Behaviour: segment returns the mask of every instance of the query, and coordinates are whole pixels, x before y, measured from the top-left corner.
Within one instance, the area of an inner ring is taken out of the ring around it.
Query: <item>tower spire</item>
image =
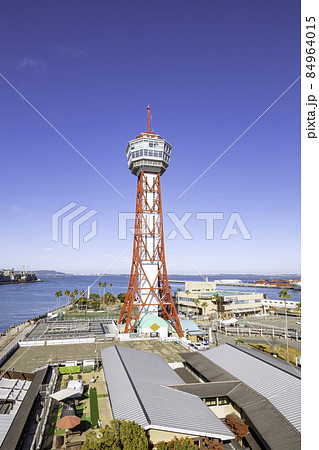
[[[148,104],[147,109],[148,114],[147,127],[147,133],[151,133],[150,117],[150,112],[151,108]]]

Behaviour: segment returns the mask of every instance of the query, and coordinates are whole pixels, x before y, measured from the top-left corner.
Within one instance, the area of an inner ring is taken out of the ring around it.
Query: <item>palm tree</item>
[[[63,295],[61,290],[60,290],[56,292],[55,295],[57,298],[57,309],[61,308],[60,307],[60,300],[59,300],[62,295]]]
[[[102,283],[100,282],[98,283],[99,291],[99,299],[100,297],[100,289],[102,285]]]
[[[301,316],[301,302],[300,302],[296,304],[296,308],[295,309],[297,313],[299,313],[300,318]]]
[[[69,301],[70,291],[69,290],[65,290],[64,293],[64,294],[66,298],[66,306],[69,302],[68,299]]]
[[[199,310],[198,306],[200,302],[201,301],[197,298],[198,299],[194,299],[193,302],[196,306],[198,308],[196,309],[197,315],[197,320],[198,318],[198,314]]]
[[[107,284],[106,282],[103,282],[102,286],[103,288],[103,298],[105,296],[105,292]]]
[[[287,298],[291,298],[293,296],[290,294],[288,294],[286,289],[282,289],[279,293],[280,298],[284,298],[285,314],[286,333],[286,338],[287,356],[287,360],[289,363],[289,352],[288,337],[288,333],[287,314],[287,304],[286,302]]]
[[[82,297],[83,298],[85,294],[85,290],[81,290],[80,293],[80,297]]]
[[[113,295],[112,284],[111,282],[110,285],[112,295]]]
[[[220,293],[216,292],[213,296],[213,297],[216,302],[218,317],[219,315],[222,311],[221,312],[222,307],[222,303],[223,297],[218,294]]]
[[[204,302],[200,305],[203,307],[204,311],[204,315],[206,315],[206,309],[208,305],[208,303],[206,302]]]

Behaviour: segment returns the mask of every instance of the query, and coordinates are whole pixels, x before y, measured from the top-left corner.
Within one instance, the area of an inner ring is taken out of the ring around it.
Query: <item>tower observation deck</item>
[[[128,165],[132,173],[138,177],[132,265],[128,290],[125,299],[119,318],[119,323],[125,324],[125,333],[132,333],[136,328],[141,318],[149,312],[160,316],[171,324],[181,338],[183,333],[169,286],[165,258],[160,178],[169,165],[172,147],[169,143],[158,135],[151,131],[150,118],[150,107],[148,106],[147,130],[128,143],[126,150]]]

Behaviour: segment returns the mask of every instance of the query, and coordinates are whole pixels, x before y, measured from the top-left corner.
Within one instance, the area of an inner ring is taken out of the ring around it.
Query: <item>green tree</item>
[[[286,342],[287,360],[289,363],[289,352],[288,335],[288,331],[287,312],[287,298],[291,298],[293,296],[290,294],[288,294],[286,289],[282,289],[279,293],[280,298],[282,298],[284,299],[285,317],[285,326]]]
[[[97,435],[94,431],[89,432],[82,447],[82,450],[100,450],[104,449],[117,450],[148,450],[149,446],[149,443],[147,435],[144,429],[140,427],[137,423],[131,421],[119,420],[112,420],[110,424],[100,428]]]
[[[124,293],[120,293],[119,295],[118,293],[117,299],[121,302],[123,303],[125,300],[126,294]]]
[[[112,295],[113,295],[113,291],[112,286],[113,286],[111,282],[110,285]]]
[[[99,291],[99,299],[101,296],[101,292],[100,294],[102,283],[100,282],[98,283]]]
[[[198,450],[199,448],[189,437],[183,438],[178,439],[175,435],[174,439],[168,442],[160,441],[156,446],[157,450]]]

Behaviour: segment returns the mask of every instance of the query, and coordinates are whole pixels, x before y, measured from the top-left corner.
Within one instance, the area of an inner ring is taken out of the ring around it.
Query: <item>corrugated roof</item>
[[[241,409],[242,415],[246,422],[255,432],[264,446],[264,448],[270,448],[273,450],[299,450],[301,445],[300,438],[300,434],[296,429],[272,404],[272,403],[242,382],[238,381],[226,381],[218,382],[196,383],[173,386],[173,388],[199,396],[201,398],[206,398],[226,396]]]
[[[271,356],[267,353],[261,351],[254,348],[244,347],[237,347],[237,349],[241,351],[251,355],[271,365],[300,379],[301,379],[301,370],[299,367],[293,366],[285,361],[279,358]]]
[[[237,379],[236,377],[230,374],[208,359],[203,357],[203,353],[207,353],[208,350],[204,352],[193,352],[181,353],[180,355],[191,367],[195,368],[204,381],[236,381]]]
[[[300,432],[301,430],[301,384],[300,379],[278,368],[239,349],[227,344],[205,351],[203,356],[219,366],[269,400],[288,421]]]
[[[47,372],[47,368],[44,368],[36,373],[32,382],[28,381],[24,383],[21,379],[17,384],[17,379],[11,380],[2,377],[2,385],[11,383],[7,382],[15,381],[16,385],[21,387],[21,389],[26,390],[26,394],[24,397],[23,401],[16,401],[13,406],[9,414],[0,414],[0,442],[1,450],[10,450],[18,448],[18,444],[22,434],[32,407],[38,393],[40,385],[42,383]]]
[[[180,321],[182,328],[183,332],[199,332],[200,334],[204,334],[203,332],[193,320],[189,319],[180,319]]]
[[[230,431],[200,399],[196,396],[169,388],[168,385],[184,384],[182,380],[159,355],[123,347],[112,346],[101,351],[102,362],[114,418],[118,419],[133,420],[146,429],[156,429],[202,436],[207,436],[219,438],[223,440],[233,439],[234,435]]]

